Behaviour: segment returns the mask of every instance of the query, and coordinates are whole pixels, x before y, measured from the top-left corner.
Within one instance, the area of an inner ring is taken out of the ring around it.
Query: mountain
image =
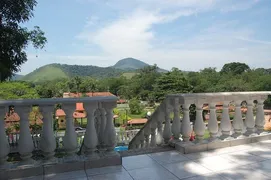
[[[26,75],[19,79],[22,80],[27,81],[31,81],[35,83],[45,81],[49,81],[62,78],[67,78],[77,76],[90,76],[98,79],[110,77],[117,77],[123,75],[128,78],[130,78],[134,75],[136,74],[136,70],[150,65],[139,60],[132,58],[124,58],[126,59],[119,60],[114,66],[106,67],[101,67],[89,65],[78,65],[56,64],[51,64],[43,66]],[[160,69],[157,71],[162,72],[166,72],[166,70]]]
[[[134,70],[143,68],[147,66],[151,66],[150,65],[146,63],[136,59],[132,58],[125,58],[120,60],[113,66],[112,67],[117,69],[128,70]]]

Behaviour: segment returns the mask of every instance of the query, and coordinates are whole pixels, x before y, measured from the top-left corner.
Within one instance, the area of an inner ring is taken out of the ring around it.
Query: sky
[[[161,68],[169,70],[176,67],[182,70],[195,71],[208,67],[215,67],[219,69],[226,63],[233,62],[242,62],[247,64],[252,68],[262,67],[271,69],[271,0],[45,0],[38,0],[38,4],[35,9],[34,16],[25,26],[30,29],[37,25],[45,32],[48,42],[43,50],[35,50],[31,46],[27,48],[28,61],[22,66],[20,74],[26,74],[41,66],[52,63],[57,63],[85,65],[92,65],[104,67],[114,65],[118,60],[128,57],[132,57],[143,61],[149,64],[156,64]]]

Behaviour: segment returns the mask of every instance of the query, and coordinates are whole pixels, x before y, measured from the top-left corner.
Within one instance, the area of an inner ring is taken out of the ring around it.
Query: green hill
[[[61,68],[56,66],[56,64],[49,64],[51,65],[46,65],[39,68],[21,78],[20,80],[29,81],[31,81],[35,83],[37,82],[46,81],[54,80],[60,78],[67,78],[69,77],[67,73],[62,69]]]
[[[144,67],[149,66],[149,65],[139,60],[131,58],[127,58],[119,61],[113,66],[109,67],[101,67],[89,65],[78,65],[56,64],[51,64],[43,66],[26,75],[25,76],[20,78],[20,80],[27,81],[31,81],[35,83],[45,81],[49,81],[58,79],[63,78],[67,78],[77,76],[90,76],[99,79],[111,77],[117,77],[122,75],[128,78],[130,78],[136,74],[136,70]],[[167,70],[159,69],[159,72],[164,72]]]

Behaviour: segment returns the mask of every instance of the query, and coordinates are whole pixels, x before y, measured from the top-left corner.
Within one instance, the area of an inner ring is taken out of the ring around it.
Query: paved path
[[[237,179],[244,180],[242,179],[260,180],[271,179],[271,141],[265,141],[263,142],[226,148],[206,152],[190,154],[187,155],[181,154],[176,151],[171,151],[144,155],[132,156],[123,158],[123,166],[115,166],[95,169],[91,169],[84,171],[79,171],[57,174],[28,178],[24,178],[23,180],[44,180],[92,180],[177,180],[181,179],[192,180],[200,180],[211,179],[215,180],[224,179]]]

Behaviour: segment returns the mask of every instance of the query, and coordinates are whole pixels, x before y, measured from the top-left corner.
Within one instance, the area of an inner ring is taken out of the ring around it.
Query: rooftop
[[[271,179],[271,140],[256,143],[224,148],[205,152],[189,154],[182,154],[175,150],[148,154],[124,157],[123,158],[123,166],[113,166],[101,168],[83,170],[57,174],[49,174],[42,176],[31,177],[34,179],[49,179],[53,180],[62,179],[66,179],[73,180],[78,179],[83,180],[87,179],[96,180],[132,180],[134,179],[139,180],[143,179],[160,180],[174,180],[185,179],[190,180],[213,179],[259,179],[263,180]]]

